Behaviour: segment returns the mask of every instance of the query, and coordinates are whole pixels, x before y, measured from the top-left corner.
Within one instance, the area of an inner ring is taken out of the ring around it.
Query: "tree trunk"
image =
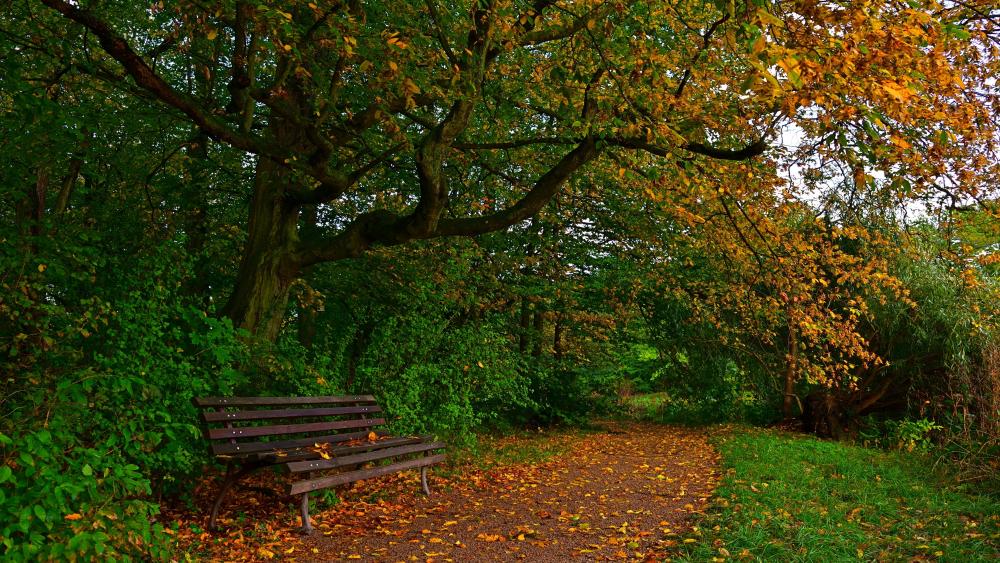
[[[522,297],[520,305],[519,331],[518,334],[518,349],[521,354],[525,354],[528,349],[529,340],[530,320],[531,311],[529,307],[529,300]]]
[[[563,330],[564,326],[562,313],[557,313],[554,322],[553,347],[553,354],[556,359],[561,359],[564,353],[563,346]]]
[[[798,347],[796,331],[791,319],[789,319],[788,334],[788,353],[784,384],[783,413],[785,419],[791,419],[794,415],[795,400],[797,397],[795,393],[797,354]]]
[[[534,330],[533,339],[534,348],[531,354],[535,357],[541,357],[543,351],[544,343],[545,313],[540,304],[537,304],[534,312],[533,325]]]
[[[291,182],[288,171],[267,158],[260,157],[258,161],[248,227],[248,236],[233,293],[221,313],[232,319],[235,326],[245,329],[263,339],[274,341],[279,334],[287,307],[290,286],[299,273],[300,266],[293,258],[298,238],[297,234],[299,207],[288,202],[284,195]]]
[[[186,288],[188,294],[199,298],[207,309],[210,304],[210,291],[209,276],[210,266],[206,250],[207,242],[209,238],[208,215],[207,211],[209,186],[208,136],[200,132],[196,132],[188,151],[189,180],[186,184],[183,196],[186,203],[186,208],[183,213],[183,226],[185,233],[185,246],[187,254],[194,259],[192,277],[187,281]]]

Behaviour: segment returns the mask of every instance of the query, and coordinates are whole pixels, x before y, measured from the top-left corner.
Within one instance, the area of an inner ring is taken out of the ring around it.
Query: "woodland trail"
[[[433,476],[431,498],[404,493],[391,501],[375,500],[379,484],[363,483],[347,494],[349,501],[315,515],[317,534],[299,541],[290,555],[299,561],[375,560],[380,561],[557,561],[652,560],[680,541],[690,526],[689,517],[704,508],[718,477],[718,457],[704,430],[638,423],[603,423],[599,432],[565,437],[564,452],[541,462],[505,464],[489,469],[464,468],[459,474]],[[381,483],[381,489],[416,490],[414,476],[401,476],[402,483]],[[370,502],[355,500],[369,495]]]

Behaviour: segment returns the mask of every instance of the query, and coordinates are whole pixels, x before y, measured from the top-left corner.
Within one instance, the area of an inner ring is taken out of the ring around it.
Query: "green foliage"
[[[161,559],[168,538],[154,522],[158,509],[151,496],[186,490],[190,476],[199,474],[207,458],[191,399],[197,395],[230,394],[245,378],[236,367],[247,354],[230,323],[204,314],[182,293],[182,268],[173,268],[168,249],[156,255],[134,261],[132,270],[121,268],[115,281],[99,288],[105,292],[78,299],[69,291],[54,295],[38,276],[21,278],[30,291],[4,295],[4,303],[21,301],[19,309],[7,309],[31,314],[9,318],[6,327],[17,322],[28,338],[5,341],[7,361],[21,368],[3,382],[0,469],[4,482],[0,521],[11,523],[2,530],[2,552],[6,558],[25,560],[52,559]],[[58,260],[45,261],[53,266],[38,272],[50,283],[60,279],[62,288],[74,288],[77,274]]]
[[[580,367],[575,369],[555,364],[536,363],[529,368],[531,403],[521,410],[514,413],[513,421],[518,424],[532,426],[558,424],[583,425],[595,415],[605,415],[613,411],[617,397],[617,389],[622,379],[621,374],[613,367]]]
[[[0,553],[6,561],[67,560],[167,560],[168,554],[164,547],[168,541],[160,524],[151,524],[158,511],[157,505],[147,499],[151,492],[148,478],[124,456],[114,439],[84,443],[78,428],[69,425],[70,421],[54,411],[47,428],[10,435],[0,434],[0,451],[5,462],[0,468]]]
[[[933,445],[932,439],[937,432],[945,428],[926,418],[916,419],[880,419],[879,417],[869,416],[862,423],[858,438],[865,445],[888,447],[911,452],[928,452]]]
[[[397,431],[405,433],[432,433],[455,442],[469,442],[474,430],[488,423],[494,423],[507,411],[529,403],[529,383],[520,373],[516,359],[507,349],[504,336],[486,324],[451,327],[448,319],[429,312],[425,315],[415,315],[384,320],[372,334],[371,343],[359,366],[355,389],[374,392],[394,417],[393,426]]]
[[[960,562],[996,560],[1000,555],[1000,505],[996,500],[938,478],[926,458],[903,452],[884,452],[839,443],[747,429],[735,429],[718,439],[726,473],[716,492],[717,498],[691,538],[697,542],[682,545],[680,561],[708,561],[715,557],[760,561],[903,561],[926,559]]]
[[[931,445],[931,433],[937,430],[944,428],[925,418],[917,420],[902,420],[894,427],[893,436],[895,440],[898,448],[911,452],[915,450],[922,451],[927,451]]]

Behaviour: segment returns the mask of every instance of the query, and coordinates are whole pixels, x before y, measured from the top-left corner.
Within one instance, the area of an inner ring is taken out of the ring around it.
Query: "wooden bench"
[[[299,495],[302,531],[309,534],[312,530],[309,515],[309,492],[419,467],[422,488],[425,494],[430,494],[427,479],[427,466],[445,461],[444,444],[427,437],[395,437],[377,428],[386,422],[380,415],[382,409],[371,395],[349,396],[301,397],[210,397],[193,399],[195,406],[203,410],[201,416],[213,454],[226,463],[226,474],[212,509],[208,528],[214,530],[219,509],[226,494],[239,479],[257,469],[270,466],[280,466],[293,476],[287,493],[293,496]]]

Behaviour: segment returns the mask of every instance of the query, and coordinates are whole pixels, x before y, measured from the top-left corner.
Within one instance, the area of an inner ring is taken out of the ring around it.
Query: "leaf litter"
[[[196,493],[199,515],[183,510],[165,510],[174,521],[170,527],[186,552],[216,560],[237,561],[269,560],[304,561],[366,560],[439,562],[456,561],[563,561],[569,559],[593,561],[653,561],[663,559],[669,549],[692,539],[690,518],[703,510],[719,478],[719,456],[704,430],[630,422],[606,422],[597,433],[551,432],[529,437],[508,437],[486,445],[496,451],[537,451],[539,447],[562,451],[545,459],[458,460],[453,466],[431,472],[431,497],[421,495],[415,471],[362,482],[338,490],[342,503],[314,511],[313,523],[317,530],[312,536],[299,536],[291,505],[259,493],[261,480],[279,489],[283,482],[262,471],[249,491],[236,491],[219,517],[223,530],[214,535],[204,531],[205,511],[218,484],[203,484]]]

